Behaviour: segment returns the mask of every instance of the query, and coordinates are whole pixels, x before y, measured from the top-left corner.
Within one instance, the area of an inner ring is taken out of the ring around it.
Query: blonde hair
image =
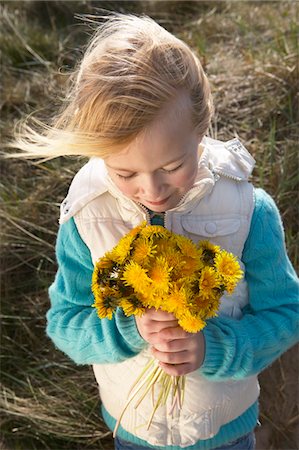
[[[27,157],[45,156],[50,158],[60,156],[70,155],[106,157],[129,143],[152,123],[166,104],[177,96],[179,91],[185,91],[190,97],[192,107],[191,116],[193,125],[199,136],[203,136],[208,129],[212,112],[212,102],[209,83],[199,60],[187,45],[164,29],[149,17],[120,14],[113,14],[100,24],[90,42],[74,77],[66,97],[66,105],[60,114],[56,116],[51,126],[44,125],[42,133],[36,131],[25,122],[13,145],[25,152]]]

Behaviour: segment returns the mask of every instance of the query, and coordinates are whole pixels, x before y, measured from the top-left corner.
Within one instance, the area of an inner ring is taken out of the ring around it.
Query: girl
[[[90,157],[89,161],[76,175],[61,206],[60,226],[57,242],[58,273],[50,289],[51,307],[47,315],[47,333],[57,347],[79,364],[92,364],[101,395],[103,416],[108,426],[113,429],[125,403],[129,390],[137,375],[153,355],[169,375],[186,375],[185,399],[182,410],[170,417],[164,407],[157,409],[149,432],[144,425],[151,411],[150,401],[146,397],[137,409],[129,408],[124,416],[115,440],[115,448],[120,450],[156,448],[197,450],[220,449],[254,449],[254,429],[257,423],[259,387],[256,376],[298,340],[296,308],[298,297],[298,280],[286,254],[281,219],[273,201],[262,189],[255,189],[248,180],[254,167],[254,160],[236,138],[225,143],[205,137],[212,115],[212,103],[209,84],[199,61],[188,46],[147,17],[116,15],[108,18],[93,37],[80,64],[75,81],[68,95],[68,104],[51,129],[43,136],[30,135],[28,140],[19,140],[18,147],[27,151],[28,156],[82,155]],[[91,290],[91,278],[95,261],[116,244],[121,237],[144,220],[152,224],[161,224],[174,232],[188,236],[195,242],[206,238],[238,256],[246,275],[232,296],[223,296],[218,317],[209,320],[202,332],[190,334],[182,330],[173,316],[167,312],[148,310],[141,318],[127,317],[119,309],[111,321],[98,319]]]

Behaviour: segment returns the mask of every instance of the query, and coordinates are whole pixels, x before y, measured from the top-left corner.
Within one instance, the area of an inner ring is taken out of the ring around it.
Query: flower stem
[[[145,391],[141,397],[138,401],[135,406],[135,410],[138,407],[149,391],[155,382],[158,381],[159,377],[162,375],[163,371],[163,369],[159,367],[156,367],[150,377],[151,378],[149,383]]]

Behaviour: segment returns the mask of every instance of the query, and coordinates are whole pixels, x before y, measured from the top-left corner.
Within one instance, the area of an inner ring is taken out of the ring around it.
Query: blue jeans
[[[220,447],[215,448],[214,450],[254,450],[255,446],[255,437],[254,432],[251,432],[241,437],[236,440],[226,444]],[[138,444],[134,444],[120,439],[117,436],[115,439],[115,450],[149,450],[150,447],[139,446]]]

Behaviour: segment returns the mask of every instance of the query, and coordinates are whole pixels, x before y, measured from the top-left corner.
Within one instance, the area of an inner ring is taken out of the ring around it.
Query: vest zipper
[[[150,226],[151,223],[150,216],[146,207],[140,203],[138,202],[136,202],[145,213],[147,218],[147,221]],[[185,199],[193,189],[197,189],[197,187],[193,187],[186,193],[181,197],[176,207],[178,207]],[[166,226],[166,214],[168,214],[168,211],[165,211],[164,214],[163,222],[164,224],[164,228],[168,228]],[[221,173],[219,172],[219,176],[217,172],[214,173],[211,169],[211,173],[212,172],[214,177],[214,181],[218,181],[216,180],[220,179],[214,176],[217,175],[220,177]],[[229,177],[236,180],[236,181],[240,181],[243,179],[239,178],[241,179],[236,178],[238,177],[228,176]],[[223,175],[225,176],[224,172]]]
[[[215,182],[217,182],[221,176],[240,182],[244,180],[243,178],[239,177],[229,174],[226,173],[220,170],[211,169],[211,171],[214,177]]]
[[[138,202],[136,202],[140,208],[144,211],[146,215],[146,219],[148,224],[151,225],[151,220],[150,215],[147,208],[145,206]],[[163,223],[164,228],[166,228],[166,222],[165,218],[166,216],[166,212],[164,212]]]
[[[143,211],[144,211],[146,216],[146,220],[149,225],[151,225],[150,215],[146,207],[140,203],[138,202],[136,202],[138,205],[142,210]]]

